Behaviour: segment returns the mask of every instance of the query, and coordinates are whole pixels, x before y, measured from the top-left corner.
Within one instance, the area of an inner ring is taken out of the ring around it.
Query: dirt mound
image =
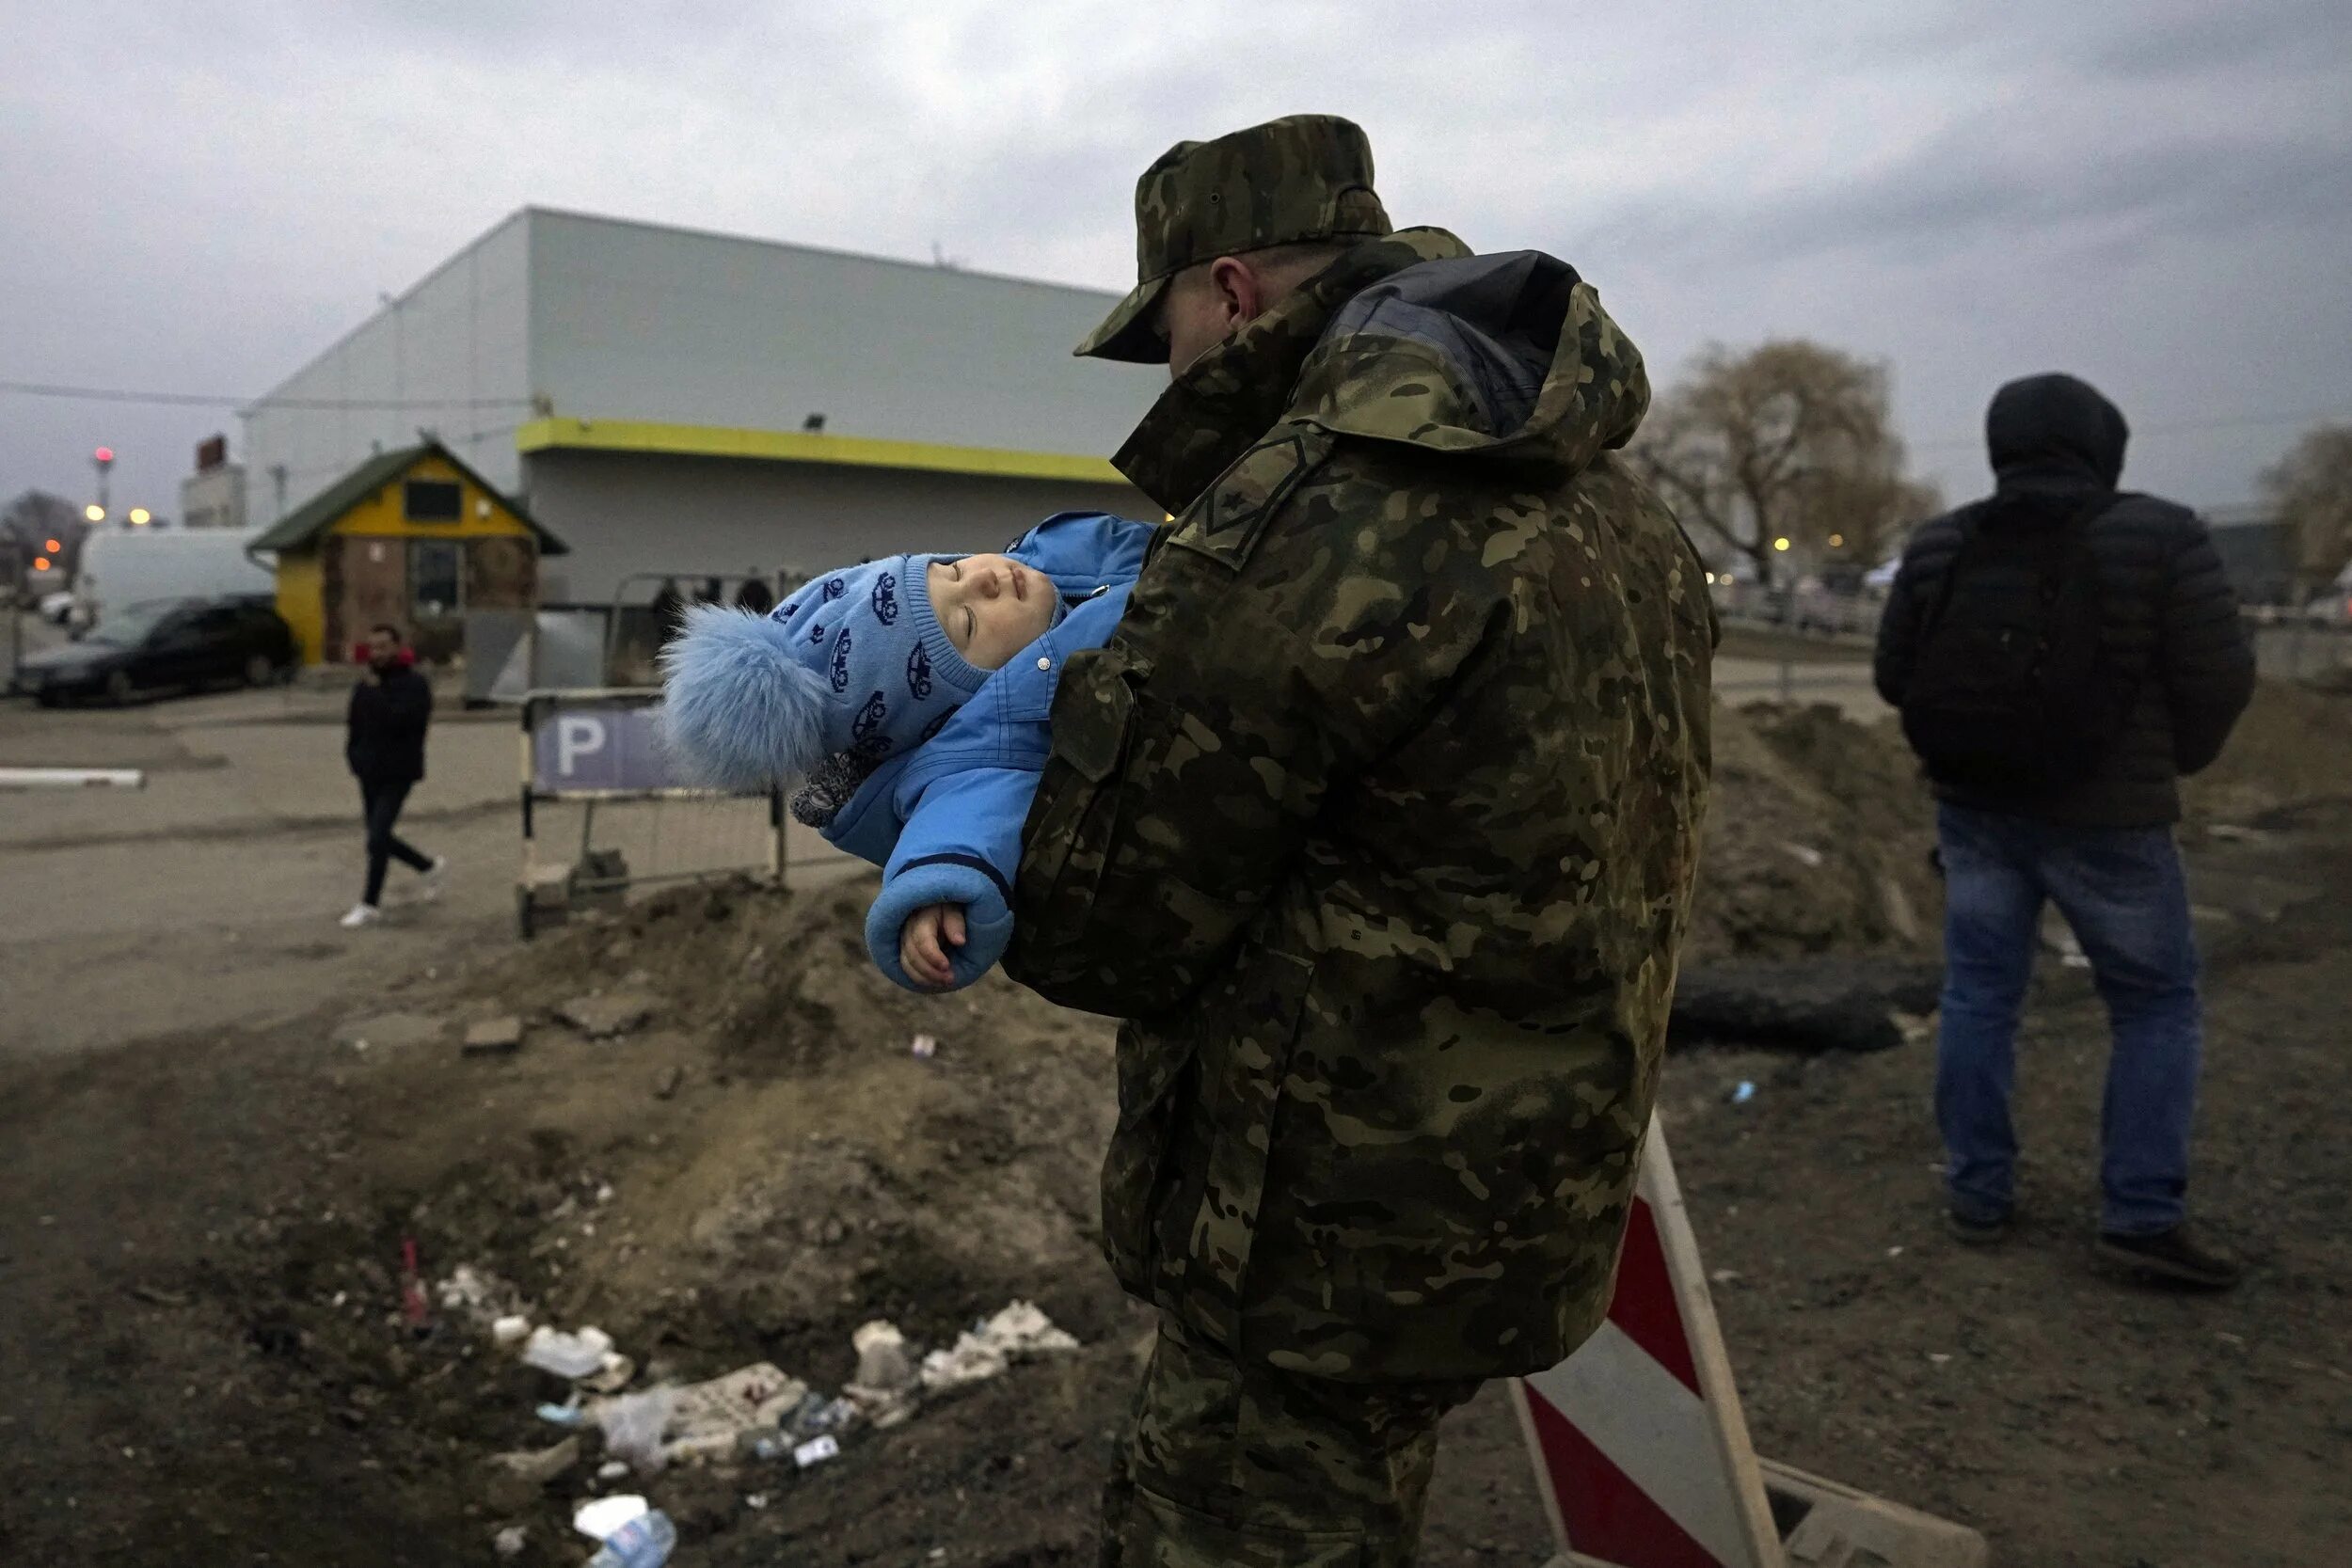
[[[542,1017],[598,968],[660,998],[644,1039],[554,1048],[642,1061],[618,1085],[645,1131],[605,1153],[615,1193],[605,1216],[567,1248],[577,1285],[552,1294],[558,1311],[656,1339],[672,1331],[670,1302],[693,1300],[702,1328],[739,1324],[775,1349],[806,1333],[837,1356],[855,1320],[897,1312],[945,1330],[995,1297],[1046,1293],[1062,1279],[1091,1275],[1095,1152],[1108,1133],[1108,1029],[1048,1006],[998,977],[949,999],[918,999],[889,985],[866,959],[859,934],[872,886],[865,880],[798,900],[741,891],[679,893],[644,906],[612,928],[567,931],[477,989],[485,1002]],[[1098,1307],[1071,1298],[1048,1305],[1100,1329]],[[930,1057],[911,1049],[918,1032],[937,1040]]]
[[[1032,1299],[1088,1348],[925,1412],[903,1436],[864,1438],[835,1465],[800,1479],[789,1465],[669,1471],[647,1488],[721,1562],[771,1560],[785,1540],[823,1534],[848,1560],[929,1549],[885,1504],[910,1479],[892,1466],[929,1441],[1010,1459],[995,1433],[1064,1421],[1073,1403],[1115,1410],[1138,1330],[1095,1245],[1096,1164],[1113,1116],[1108,1026],[1053,1008],[999,978],[941,1001],[907,996],[872,970],[859,940],[870,882],[795,897],[735,889],[671,893],[612,920],[574,927],[402,1000],[459,1021],[519,1014],[528,1037],[513,1055],[461,1059],[447,1045],[356,1051],[335,1075],[351,1109],[333,1170],[270,1205],[246,1240],[266,1289],[215,1277],[201,1289],[252,1300],[247,1332],[277,1385],[323,1423],[367,1427],[373,1451],[486,1544],[491,1524],[528,1527],[527,1562],[577,1562],[567,1509],[590,1489],[598,1449],[541,1490],[497,1475],[490,1455],[548,1447],[564,1434],[532,1414],[561,1385],[491,1349],[481,1323],[437,1309],[421,1328],[396,1312],[404,1251],[414,1243],[429,1283],[465,1265],[495,1279],[534,1323],[601,1326],[639,1368],[635,1383],[707,1378],[764,1359],[829,1390],[850,1377],[852,1328],[873,1318],[893,1318],[919,1346],[941,1346],[1010,1299]],[[592,1038],[561,1021],[595,987],[650,1016],[615,1038]],[[1072,1508],[1040,1523],[1057,1548],[1084,1536],[1097,1456],[1072,1465]],[[747,1507],[746,1492],[772,1494],[776,1506]],[[918,1031],[937,1042],[930,1055],[910,1049]]]
[[[1911,756],[1891,723],[1864,727],[1829,705],[1795,706],[1717,707],[1713,734],[1714,786],[1705,836],[1688,958],[1697,960],[1732,957],[1783,958],[1829,952],[1915,947],[1934,935],[1941,889],[1927,859],[1933,835],[1926,798]]]
[[[2352,692],[2329,691],[2265,679],[2236,726],[2219,760],[2184,786],[2184,804],[2189,816],[2203,820],[2248,821],[2292,806],[2352,796]]]

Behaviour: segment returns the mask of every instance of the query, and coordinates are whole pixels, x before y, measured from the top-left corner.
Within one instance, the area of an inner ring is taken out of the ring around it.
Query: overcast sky
[[[1167,144],[1305,109],[1348,114],[1369,129],[1391,214],[1454,229],[1477,249],[1547,248],[1580,267],[1668,385],[1700,345],[1804,334],[1890,363],[1916,464],[1956,498],[1981,488],[1980,409],[2000,379],[2056,367],[2086,374],[2122,404],[2137,430],[2125,483],[2205,504],[2236,502],[2307,421],[2352,416],[2352,15],[2344,0],[2072,0],[2072,4],[1690,3],[1284,4],[1284,0],[914,0],[850,6],[749,0],[310,0],[163,7],[147,0],[8,1],[0,29],[0,379],[255,396],[513,210],[532,203],[924,260],[937,244],[974,268],[1121,289],[1133,280],[1132,182]],[[116,500],[172,513],[198,438],[236,426],[232,408],[104,405],[0,393],[0,499],[30,484],[87,499],[92,446],[117,448]]]

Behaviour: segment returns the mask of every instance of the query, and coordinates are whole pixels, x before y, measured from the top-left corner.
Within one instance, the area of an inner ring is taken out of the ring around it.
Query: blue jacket
[[[899,938],[906,920],[930,904],[955,903],[966,908],[967,941],[949,950],[957,989],[971,984],[993,966],[1011,936],[1010,893],[1020,858],[1022,828],[1050,746],[1049,715],[1064,662],[1071,653],[1106,643],[1123,611],[1154,526],[1097,514],[1064,513],[1046,519],[1003,552],[1048,577],[1068,607],[1050,629],[1000,670],[930,740],[878,768],[821,832],[830,843],[884,867],[884,884],[869,911],[866,939],[874,962],[894,983],[918,990],[899,963]]]

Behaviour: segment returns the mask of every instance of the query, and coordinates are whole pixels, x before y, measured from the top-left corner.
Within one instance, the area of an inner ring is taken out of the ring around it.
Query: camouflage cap
[[[1341,117],[1306,115],[1280,119],[1205,142],[1181,141],[1154,162],[1138,181],[1136,199],[1139,282],[1074,354],[1135,362],[1165,362],[1168,350],[1152,320],[1152,310],[1172,276],[1200,262],[1289,244],[1380,237],[1393,228],[1373,186],[1373,158],[1362,128]]]

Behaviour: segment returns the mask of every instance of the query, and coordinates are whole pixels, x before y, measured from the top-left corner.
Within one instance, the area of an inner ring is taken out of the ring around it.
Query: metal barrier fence
[[[659,730],[659,689],[532,690],[521,704],[521,866],[516,887],[517,929],[527,941],[543,925],[558,923],[577,908],[618,905],[635,888],[748,874],[783,885],[791,865],[782,792],[744,796],[682,786],[672,777]],[[577,850],[566,858],[541,860],[542,842],[570,838],[564,830],[577,826]]]
[[[2352,623],[2318,620],[2307,614],[2297,615],[2253,610],[2248,612],[2249,628],[2262,673],[2269,677],[2297,681],[2332,683],[2352,678]]]
[[[678,610],[699,603],[737,604],[747,584],[755,580],[764,587],[771,604],[781,600],[808,580],[808,574],[791,565],[748,575],[700,575],[666,571],[632,573],[619,580],[602,620],[604,681],[617,685],[658,679],[657,657],[672,627],[659,601],[662,586],[679,593]]]
[[[1769,633],[1779,641],[1775,671],[1760,675],[1751,671],[1716,683],[1718,691],[1737,691],[1753,701],[1771,695],[1782,701],[1796,701],[1803,687],[1853,685],[1842,667],[1851,660],[1867,683],[1867,658],[1886,600],[1882,593],[1807,596],[1803,591],[1759,590],[1746,583],[1716,587],[1713,599],[1726,628]],[[2352,611],[2329,616],[2265,606],[2242,608],[2241,616],[2263,675],[2273,679],[2327,684],[2352,680]]]
[[[1719,616],[1726,622],[1825,636],[1874,636],[1887,596],[1883,591],[1867,588],[1855,593],[1838,593],[1818,585],[1764,585],[1719,581],[1709,591]]]

